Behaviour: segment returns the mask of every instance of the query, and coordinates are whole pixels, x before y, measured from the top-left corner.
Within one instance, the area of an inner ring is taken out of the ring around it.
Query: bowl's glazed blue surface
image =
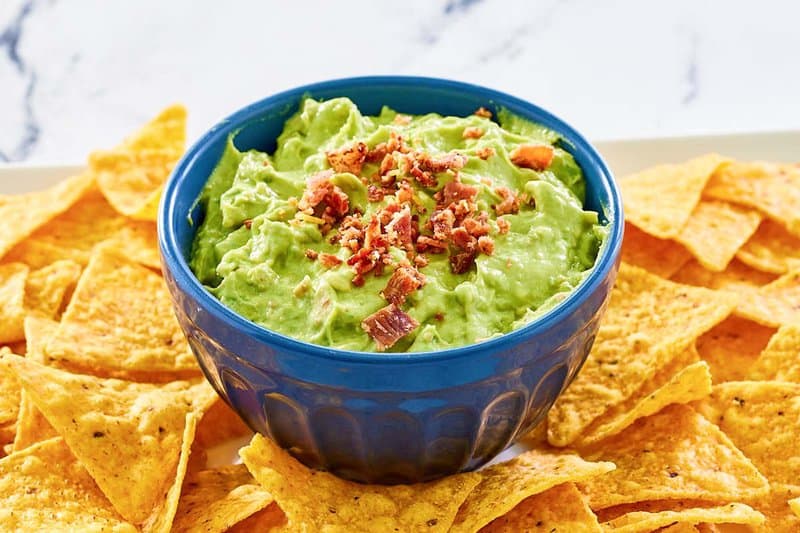
[[[536,425],[579,370],[592,345],[616,273],[623,229],[620,197],[607,166],[586,140],[568,125],[537,106],[505,94],[477,86],[439,79],[389,76],[335,80],[296,88],[251,104],[215,126],[187,151],[166,185],[159,214],[159,236],[165,276],[180,323],[209,381],[253,429],[269,436],[309,466],[321,468],[358,481],[387,483],[423,481],[481,466]],[[303,94],[319,99],[347,96],[366,114],[376,114],[384,104],[410,114],[435,113],[466,116],[482,105],[494,111],[502,107],[558,131],[566,139],[562,146],[573,154],[588,181],[586,207],[598,211],[611,228],[592,274],[558,306],[523,328],[480,344],[430,353],[388,354],[353,352],[308,344],[268,330],[232,312],[204,289],[186,265],[195,230],[203,215],[194,203],[220,157],[229,133],[240,130],[234,142],[241,149],[257,148],[271,152],[286,119],[296,111]]]

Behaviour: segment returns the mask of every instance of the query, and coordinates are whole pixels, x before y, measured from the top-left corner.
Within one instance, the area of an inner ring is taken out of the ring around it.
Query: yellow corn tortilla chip
[[[0,529],[8,531],[107,531],[120,533],[127,532],[135,533],[137,529],[131,523],[126,523],[110,504],[83,466],[79,463],[61,438],[53,438],[0,460]]]
[[[144,533],[170,533],[173,529],[173,522],[178,509],[184,480],[186,475],[193,442],[198,421],[198,414],[189,411],[186,416],[179,457],[171,478],[171,483],[166,491],[156,503],[149,516],[141,526]]]
[[[115,211],[96,187],[91,187],[71,207],[36,230],[31,236],[20,243],[10,251],[6,259],[25,263],[35,269],[45,267],[58,260],[67,259],[84,266],[88,263],[94,246],[118,233],[126,223],[126,219]]]
[[[800,486],[800,442],[797,437],[797,431],[800,426],[800,384],[774,381],[731,382],[715,385],[709,398],[696,404],[699,411],[711,421],[717,425],[771,482]]]
[[[691,253],[685,248],[674,241],[667,239],[659,239],[648,234],[631,224],[626,222],[621,257],[624,262],[640,267],[664,278],[669,278],[679,270],[691,257]]]
[[[693,210],[700,200],[702,192],[711,175],[726,159],[717,154],[708,154],[677,165],[661,165],[618,180],[622,195],[626,219],[650,235],[664,239],[676,237],[689,219]]]
[[[328,531],[395,531],[448,531],[460,505],[482,478],[478,473],[457,474],[430,483],[391,486],[358,484],[338,478],[328,473],[309,470],[270,440],[257,434],[248,446],[240,450],[240,456],[256,480],[271,493],[287,517],[289,530]]]
[[[800,261],[800,238],[791,234],[781,225],[768,219],[762,222],[757,230],[736,254],[737,259],[754,268],[776,274],[782,274],[788,271],[791,260]]]
[[[689,525],[704,523],[721,523],[759,525],[764,523],[765,519],[764,515],[749,506],[742,503],[731,503],[723,505],[685,508],[680,510],[664,510],[657,512],[638,511],[633,510],[603,524],[604,529],[622,533],[648,533],[675,523],[683,523]]]
[[[687,405],[677,404],[668,406],[657,414],[638,420],[624,431],[603,441],[583,454],[589,460],[603,460],[615,462],[617,469],[603,476],[591,479],[578,486],[589,498],[590,505],[594,510],[623,504],[651,500],[678,499],[693,499],[713,502],[726,501],[741,501],[745,498],[763,496],[768,490],[768,482],[725,434]]]
[[[737,315],[749,319],[766,326],[778,327],[784,324],[800,323],[800,268],[790,271],[776,280],[755,290],[743,293],[735,311]]]
[[[274,503],[271,494],[258,484],[242,463],[199,472],[185,481],[183,492],[173,526],[174,531],[204,531],[208,533],[222,533],[259,511]]]
[[[602,533],[602,530],[595,515],[589,508],[584,499],[573,483],[564,483],[539,494],[527,498],[517,505],[514,509],[502,516],[497,518],[481,529],[481,533],[515,533],[540,531],[549,532]]]
[[[48,189],[15,196],[0,196],[0,257],[2,257],[18,243],[27,237],[40,226],[67,209],[93,185],[94,179],[92,175],[86,174],[67,179]]]
[[[199,374],[199,368],[175,317],[169,295],[163,280],[158,274],[101,246],[93,256],[80,279],[56,333],[46,347],[47,362],[61,367],[102,376],[120,377],[140,381],[152,381],[191,377]]]
[[[686,366],[675,373],[671,367],[667,372],[661,371],[636,394],[598,419],[601,423],[594,430],[590,429],[574,444],[579,447],[590,445],[620,432],[637,420],[656,413],[666,406],[672,404],[684,404],[706,397],[711,392],[712,380],[708,364],[702,360]]]
[[[800,324],[796,325],[789,325],[781,327],[769,341],[765,348],[751,368],[749,378],[755,380],[774,380],[800,383]]]
[[[55,437],[57,433],[28,396],[23,388],[20,395],[20,402],[17,429],[13,445],[13,451],[19,451],[33,444]],[[49,319],[34,316],[27,316],[24,325],[26,339],[28,340],[29,351],[25,358],[38,363],[44,363],[43,349],[46,343],[56,330],[59,323]]]
[[[697,339],[697,350],[701,357],[709,364],[713,382],[717,383],[742,380],[748,375],[752,366],[768,343],[775,330],[736,316],[731,316]]]
[[[158,244],[156,223],[147,221],[129,220],[115,235],[103,243],[103,246],[109,246],[117,250],[126,257],[152,269],[161,269],[161,263]]]
[[[800,517],[800,497],[798,497],[788,501],[788,503],[790,507],[796,516]]]
[[[41,269],[29,273],[26,284],[25,293],[25,307],[27,312],[37,314],[49,318],[57,318],[66,294],[72,291],[81,273],[81,267],[78,263],[68,260],[61,260]]]
[[[274,532],[286,531],[285,527],[287,523],[286,516],[277,504],[273,503],[266,508],[252,515],[228,529],[228,533],[247,533],[265,531],[276,531]]]
[[[244,422],[228,405],[222,398],[218,397],[204,414],[198,426],[196,438],[197,445],[201,448],[206,449],[219,445],[224,442],[251,434],[252,430]]]
[[[762,215],[756,211],[720,201],[702,200],[697,205],[686,223],[674,239],[690,251],[702,266],[716,272],[723,271],[736,253],[757,229],[762,219]]]
[[[207,383],[174,382],[159,386],[74,374],[47,367],[20,357],[7,355],[0,358],[0,369],[14,371],[30,398],[89,472],[120,514],[129,521],[138,524],[144,522],[168,490],[179,459],[187,416],[190,411],[201,412],[212,402],[215,394]]]
[[[23,325],[25,313],[24,301],[25,297],[25,286],[29,273],[29,269],[26,265],[19,263],[0,264],[0,343],[8,343],[17,341],[24,338]]]
[[[721,272],[713,272],[705,268],[694,260],[687,262],[670,279],[679,283],[710,288],[716,290],[725,290],[739,294],[744,294],[754,290],[775,280],[777,276],[754,269],[735,259],[729,263],[727,268]]]
[[[719,167],[710,179],[704,192],[705,196],[756,208],[769,217],[783,225],[790,233],[800,237],[800,167],[789,165],[759,162],[732,162]]]
[[[591,423],[611,408],[629,398],[647,381],[694,342],[697,337],[727,317],[736,304],[736,295],[673,283],[638,268],[623,263],[592,349],[581,371],[548,413],[548,440],[554,446],[565,446],[575,441]]]
[[[110,203],[119,213],[137,219],[154,221],[162,187],[175,164],[183,153],[185,141],[186,110],[183,106],[175,105],[164,110],[132,137],[124,141],[121,145],[110,151],[99,151],[91,154],[89,161],[90,169],[96,176],[98,185]]]
[[[19,415],[21,387],[16,375],[11,372],[0,372],[0,426],[4,426],[15,423]],[[11,353],[6,349],[0,349],[0,354]]]
[[[700,530],[695,525],[683,523],[680,522],[666,527],[659,530],[659,533],[700,533]]]
[[[793,511],[789,503],[791,499],[800,497],[800,488],[773,483],[770,493],[766,496],[748,503],[765,515],[766,521],[763,525],[755,527],[751,530],[766,533],[797,533],[800,529],[800,518]],[[729,529],[723,529],[724,533],[733,532]]]
[[[451,529],[452,533],[474,532],[495,519],[509,512],[527,498],[563,483],[581,481],[605,474],[614,469],[614,464],[607,462],[587,462],[575,454],[532,450],[520,455],[509,461],[491,466],[481,471],[482,480],[478,486],[469,494],[459,510]]]

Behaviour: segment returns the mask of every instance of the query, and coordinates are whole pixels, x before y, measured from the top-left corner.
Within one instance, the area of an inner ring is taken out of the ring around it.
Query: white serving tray
[[[623,176],[650,166],[665,163],[677,163],[705,153],[716,152],[739,160],[765,160],[781,162],[800,162],[800,130],[791,131],[660,138],[602,141],[594,143],[616,176]],[[0,164],[0,195],[17,194],[46,188],[60,180],[83,171],[83,165],[37,165],[25,163]],[[248,443],[249,437],[222,444],[209,452],[209,467],[238,461],[238,449]],[[492,463],[507,460],[525,450],[522,445],[514,445],[498,456]]]

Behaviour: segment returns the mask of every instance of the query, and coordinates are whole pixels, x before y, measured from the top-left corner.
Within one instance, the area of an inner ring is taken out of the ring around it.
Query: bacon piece
[[[392,219],[394,215],[402,210],[402,208],[399,204],[395,203],[390,203],[380,211],[377,213],[381,226],[386,226]]]
[[[512,214],[519,212],[520,204],[520,200],[516,194],[512,190],[505,186],[495,187],[495,192],[502,198],[501,202],[495,206],[495,210],[498,216],[511,213]]]
[[[334,186],[329,180],[334,174],[332,170],[324,170],[310,177],[306,181],[306,187],[298,204],[298,208],[302,211],[313,208],[322,203],[326,195],[332,191]]]
[[[357,142],[349,146],[344,147],[334,151],[330,151],[325,154],[330,165],[335,172],[348,172],[356,175],[360,175],[368,150],[366,144],[362,142]]]
[[[465,251],[450,256],[449,260],[451,267],[451,272],[455,274],[461,274],[468,271],[474,263],[476,255],[476,251]]]
[[[492,255],[495,249],[494,242],[492,238],[484,235],[478,238],[478,250],[482,253],[486,255]]]
[[[394,124],[403,125],[408,125],[411,121],[412,117],[408,115],[398,113],[394,118],[393,121]]]
[[[403,181],[398,184],[399,185],[395,194],[398,203],[403,204],[410,203],[414,201],[414,193],[412,187],[407,181]]]
[[[374,185],[369,185],[367,188],[367,197],[370,202],[380,202],[384,199],[385,193],[384,189],[381,188]]]
[[[488,147],[483,147],[476,150],[476,155],[481,159],[485,160],[497,154],[494,148],[490,146],[486,146]]]
[[[491,119],[492,117],[492,112],[489,110],[483,107],[479,107],[474,113],[476,115],[483,118]]]
[[[339,236],[338,241],[341,246],[349,249],[355,253],[361,246],[364,240],[364,230],[361,218],[356,216],[351,215],[344,218],[339,227]]]
[[[424,235],[420,235],[416,242],[418,252],[426,252],[434,254],[446,252],[448,246],[446,242]]]
[[[469,202],[474,202],[478,192],[478,188],[474,186],[464,184],[458,180],[454,180],[445,185],[438,195],[437,199],[443,206],[448,206],[452,203],[462,200],[466,200]]]
[[[497,218],[496,221],[498,228],[499,235],[500,234],[507,234],[510,229],[510,223],[506,220],[502,218]]]
[[[376,347],[378,351],[383,351],[392,346],[400,339],[418,327],[419,323],[416,320],[394,304],[389,305],[377,311],[363,320],[361,326],[376,343]]]
[[[388,152],[387,145],[386,143],[380,143],[373,148],[373,149],[368,151],[365,157],[365,162],[376,163],[382,161],[385,156]]]
[[[512,151],[510,155],[511,162],[520,167],[527,168],[539,171],[544,170],[549,167],[554,156],[554,150],[552,146],[544,144],[522,144]]]
[[[335,255],[327,253],[320,253],[319,258],[320,264],[324,267],[329,269],[341,265],[344,261]]]
[[[428,265],[429,263],[427,256],[423,254],[417,254],[414,258],[414,263],[417,268],[422,268]]]
[[[247,229],[251,229],[252,225],[252,219],[247,219],[243,221],[243,227],[244,225]]]
[[[403,209],[393,214],[391,220],[385,227],[387,240],[390,245],[394,245],[406,249],[413,249],[413,245],[412,241],[413,235],[411,212],[409,207],[404,207]]]
[[[333,170],[324,170],[308,178],[306,184],[306,188],[297,206],[301,213],[314,216],[322,219],[321,232],[326,232],[349,211],[349,198],[339,187],[331,183],[330,179],[333,175]]]
[[[381,225],[378,216],[373,215],[365,231],[364,242],[364,249],[368,250],[379,248],[385,244],[381,235]]]
[[[488,222],[488,215],[485,211],[480,213],[477,217],[468,217],[463,220],[461,224],[464,229],[471,235],[475,237],[481,237],[489,234],[491,227]]]
[[[405,142],[404,137],[395,131],[391,131],[389,140],[386,144],[386,148],[388,152],[394,152],[407,153],[411,150]]]
[[[450,152],[436,157],[424,152],[415,154],[415,160],[423,171],[434,173],[440,173],[449,170],[459,170],[465,166],[467,162],[467,157],[457,152]]]
[[[466,251],[472,251],[475,249],[477,241],[473,236],[469,234],[466,228],[459,226],[453,230],[451,236],[453,244],[459,248]]]
[[[462,133],[462,137],[466,139],[478,139],[484,135],[484,130],[479,127],[470,126],[465,128]]]
[[[312,249],[306,249],[304,253],[305,256],[312,261],[317,259],[319,254],[318,253],[318,252]]]
[[[423,171],[416,160],[412,164],[409,170],[409,174],[413,177],[424,187],[429,188],[435,188],[438,184],[438,180],[429,172]]]
[[[441,240],[446,240],[450,238],[456,219],[455,215],[451,209],[442,209],[434,212],[430,218],[431,227],[433,232],[434,238]]]
[[[388,302],[399,305],[405,302],[407,295],[421,287],[425,282],[425,277],[415,268],[408,266],[399,266],[393,273],[381,294]]]
[[[382,177],[386,176],[389,172],[397,167],[397,161],[395,157],[394,153],[387,153],[383,158],[380,165],[379,170],[379,175]]]

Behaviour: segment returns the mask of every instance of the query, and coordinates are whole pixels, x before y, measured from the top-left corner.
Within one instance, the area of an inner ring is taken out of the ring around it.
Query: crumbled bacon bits
[[[320,231],[324,234],[328,232],[334,224],[341,220],[349,212],[349,198],[341,189],[329,180],[333,175],[333,170],[324,170],[307,179],[306,188],[297,206],[299,218],[307,220],[320,220]]]
[[[519,212],[520,202],[518,196],[513,191],[506,186],[495,187],[495,192],[502,198],[501,202],[495,206],[495,211],[498,216],[509,213],[513,214]]]
[[[362,321],[361,326],[376,343],[376,347],[378,351],[384,351],[392,346],[400,339],[418,327],[419,323],[395,304],[391,302],[389,305],[368,316]]]
[[[539,171],[547,169],[550,165],[554,156],[554,150],[552,146],[545,144],[521,144],[510,153],[510,158],[513,163],[520,167],[527,168]]]
[[[481,138],[484,134],[484,130],[479,127],[470,126],[465,128],[462,133],[462,137],[466,139],[477,139]]]
[[[473,113],[476,115],[483,118],[491,119],[492,117],[492,112],[484,107],[480,107]]]
[[[381,294],[389,302],[393,304],[400,305],[405,302],[407,296],[422,286],[425,282],[425,276],[419,272],[416,268],[409,266],[399,266],[393,273]]]
[[[334,151],[330,151],[326,153],[327,160],[333,170],[338,173],[348,172],[358,176],[361,172],[368,150],[366,144],[362,142],[357,142],[353,144]]]

